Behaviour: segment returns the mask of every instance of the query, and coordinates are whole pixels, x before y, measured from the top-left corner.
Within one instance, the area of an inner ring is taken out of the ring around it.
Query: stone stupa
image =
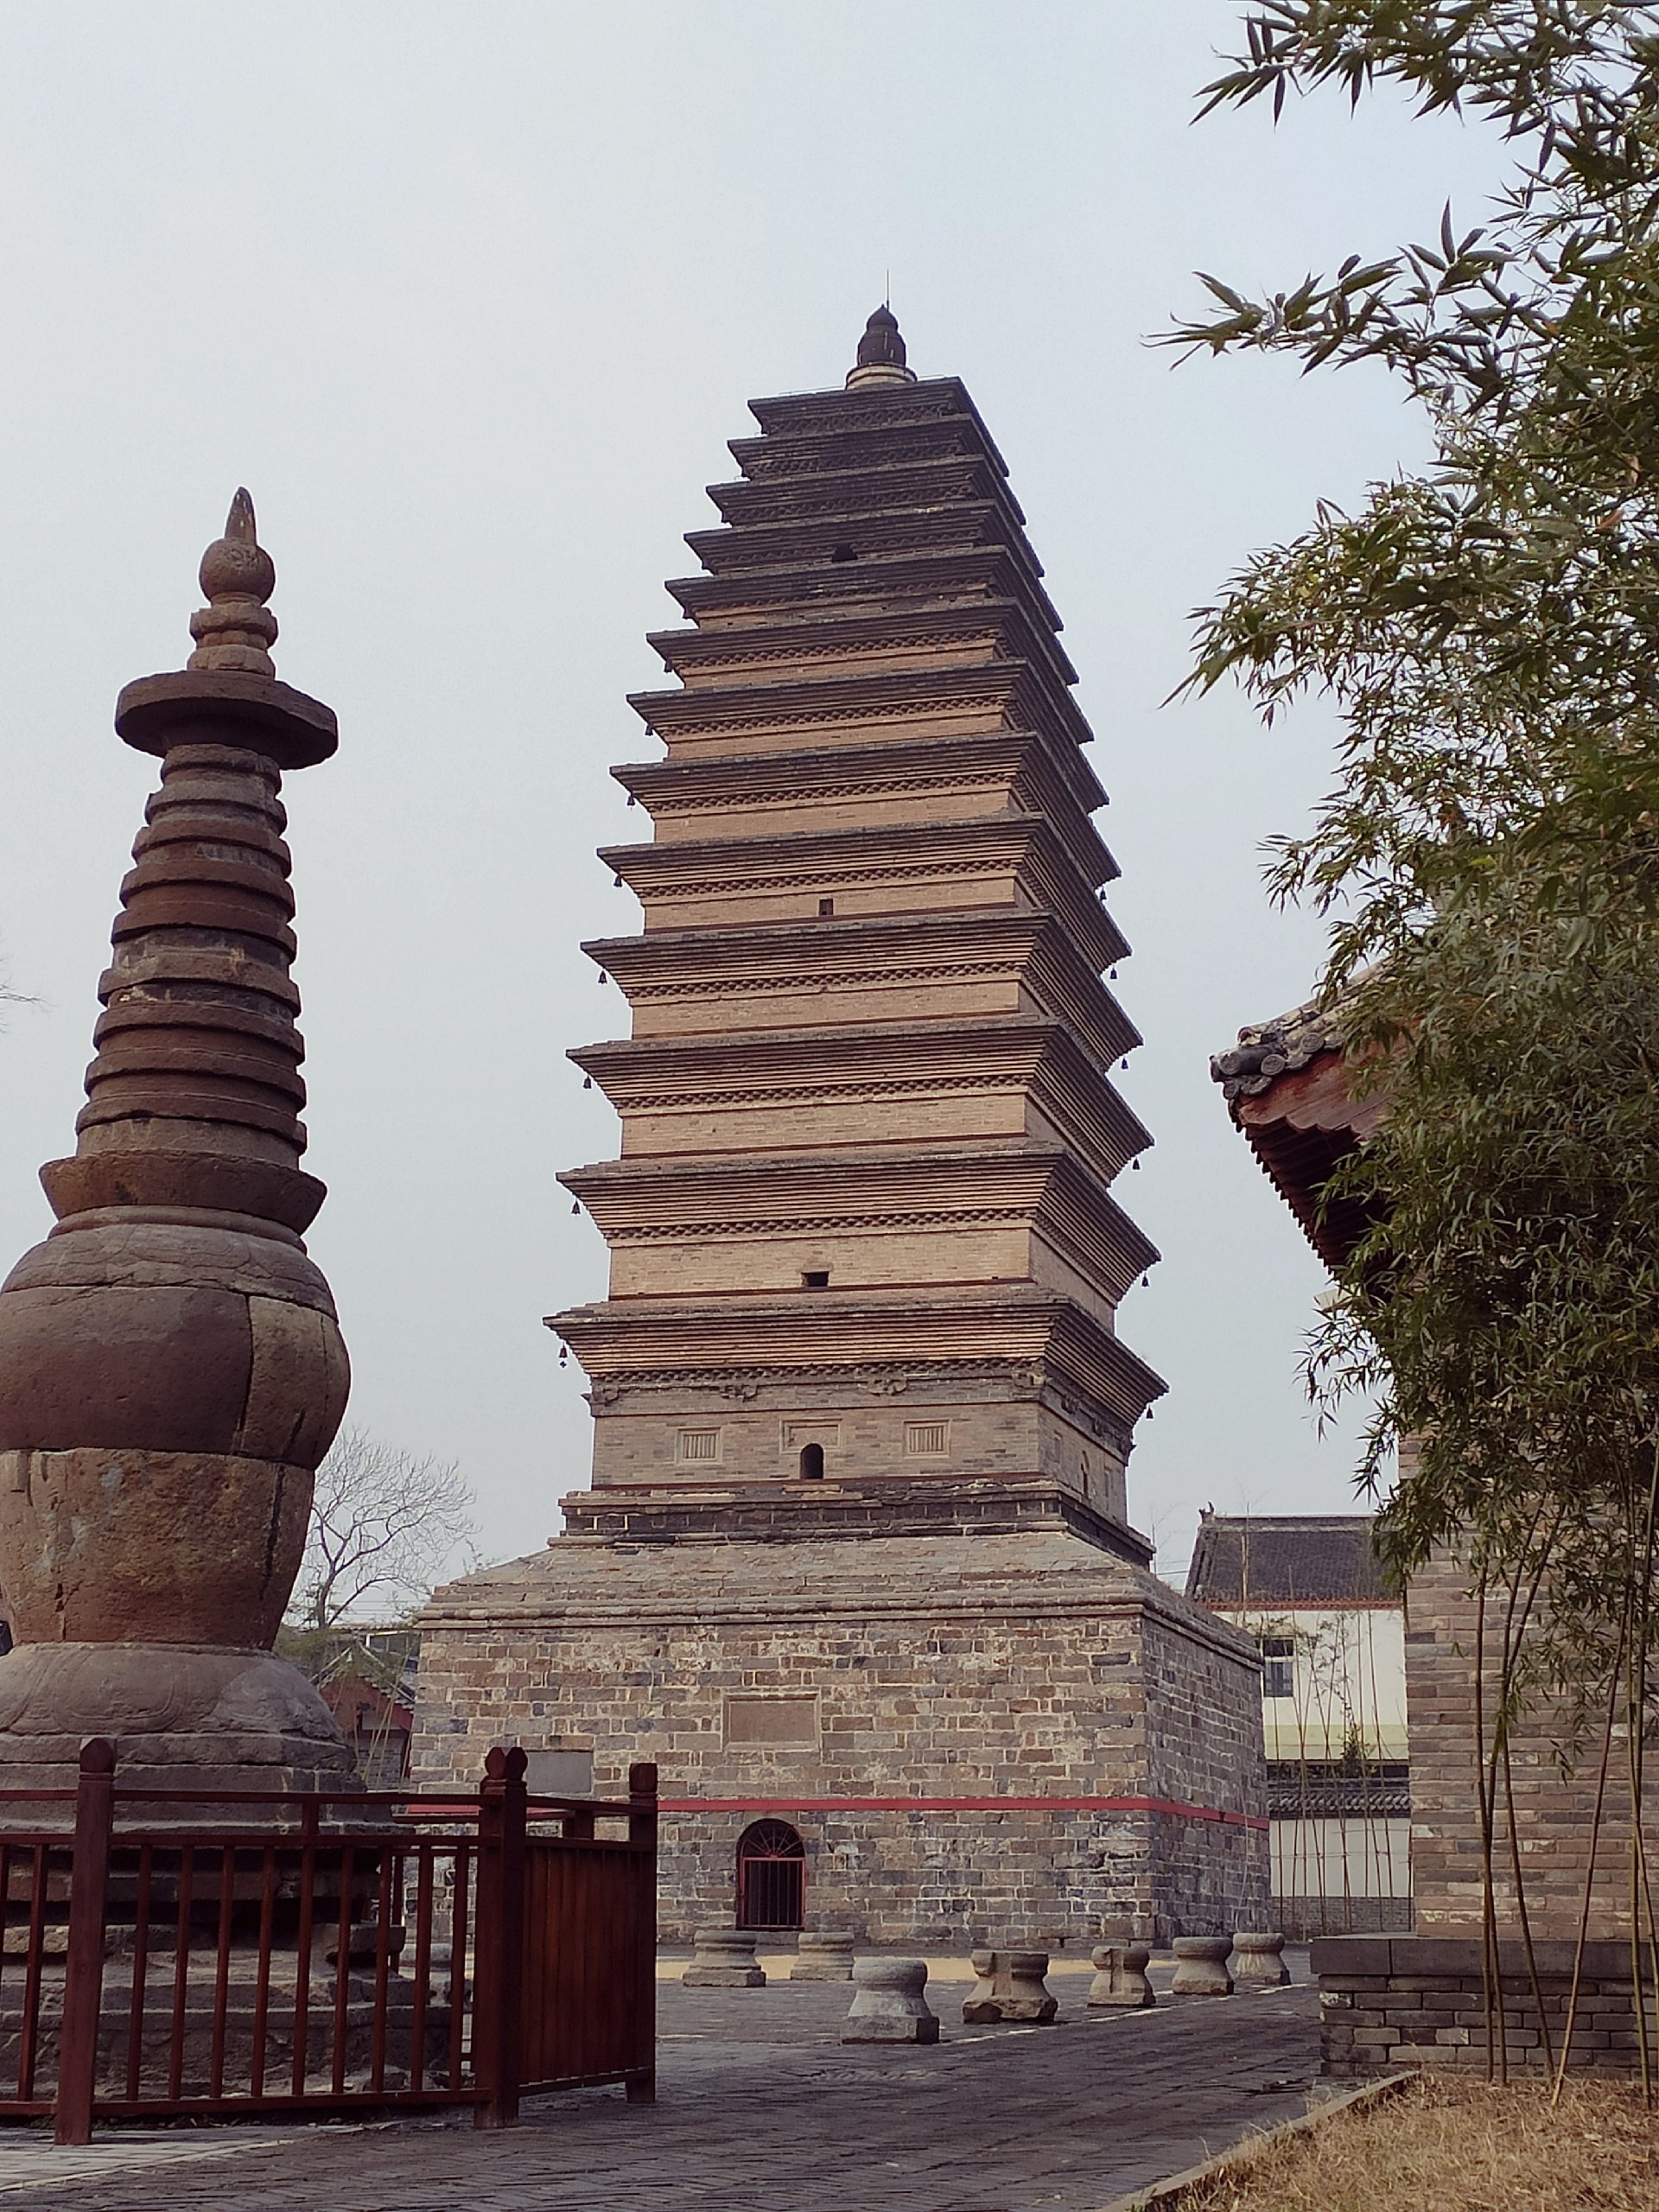
[[[326,1192],[302,1167],[303,1084],[281,774],[328,758],[339,742],[333,711],[275,678],[274,564],[257,542],[251,500],[240,490],[200,571],[208,603],[190,621],[196,645],[186,669],[129,683],[117,703],[118,734],[163,764],[122,891],[75,1152],[41,1171],[57,1226],[19,1262],[0,1291],[0,1570],[16,1646],[0,1663],[0,1783],[13,1789],[72,1785],[83,1738],[112,1738],[127,1783],[203,1789],[352,1786],[354,1763],[315,1689],[271,1649],[302,1558],[315,1471],[346,1405],[349,1370],[329,1288],[301,1240]]]

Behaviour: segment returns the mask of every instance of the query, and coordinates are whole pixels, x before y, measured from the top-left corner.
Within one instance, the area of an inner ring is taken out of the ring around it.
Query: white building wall
[[[1279,1899],[1410,1897],[1411,1891],[1409,1818],[1274,1818],[1270,1827],[1273,1895]]]
[[[1294,1643],[1292,1694],[1262,1699],[1265,1754],[1269,1761],[1338,1761],[1357,1748],[1368,1758],[1400,1762],[1408,1757],[1405,1683],[1403,1609],[1395,1604],[1297,1610],[1256,1607],[1227,1609],[1224,1616],[1259,1639],[1288,1637]]]

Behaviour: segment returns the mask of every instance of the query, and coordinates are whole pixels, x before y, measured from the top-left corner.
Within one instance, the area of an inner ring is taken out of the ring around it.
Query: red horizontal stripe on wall
[[[1266,1831],[1270,1823],[1264,1818],[1156,1798],[1122,1796],[1054,1796],[803,1798],[788,1799],[759,1796],[734,1797],[661,1798],[659,1807],[664,1813],[691,1813],[719,1809],[785,1815],[794,1813],[899,1811],[912,1812],[1102,1811],[1149,1812],[1180,1819],[1207,1821]]]

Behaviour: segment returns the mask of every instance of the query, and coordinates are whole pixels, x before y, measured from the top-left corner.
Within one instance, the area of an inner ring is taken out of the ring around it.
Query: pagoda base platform
[[[802,1847],[799,1919],[871,1942],[956,1945],[1020,1942],[1087,1948],[1108,1921],[1128,1920],[1148,1937],[1268,1924],[1268,1879],[1258,1659],[1253,1643],[1147,1573],[1145,1541],[1052,1480],[1035,1477],[962,1484],[920,1481],[736,1486],[723,1493],[587,1491],[566,1500],[567,1530],[539,1554],[472,1575],[437,1592],[424,1615],[411,1779],[423,1789],[459,1785],[493,1741],[591,1762],[594,1795],[620,1794],[632,1761],[656,1761],[663,1795],[660,1918],[665,1937],[743,1919],[739,1849],[757,1822],[782,1823]]]

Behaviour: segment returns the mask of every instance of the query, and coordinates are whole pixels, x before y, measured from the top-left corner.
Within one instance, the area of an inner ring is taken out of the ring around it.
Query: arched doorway
[[[825,1456],[823,1445],[814,1442],[804,1446],[799,1456],[799,1474],[803,1479],[822,1479],[824,1475]]]
[[[804,1923],[805,1853],[802,1836],[787,1822],[768,1819],[752,1823],[743,1833],[738,1844],[736,1924],[740,1929],[799,1929]]]

